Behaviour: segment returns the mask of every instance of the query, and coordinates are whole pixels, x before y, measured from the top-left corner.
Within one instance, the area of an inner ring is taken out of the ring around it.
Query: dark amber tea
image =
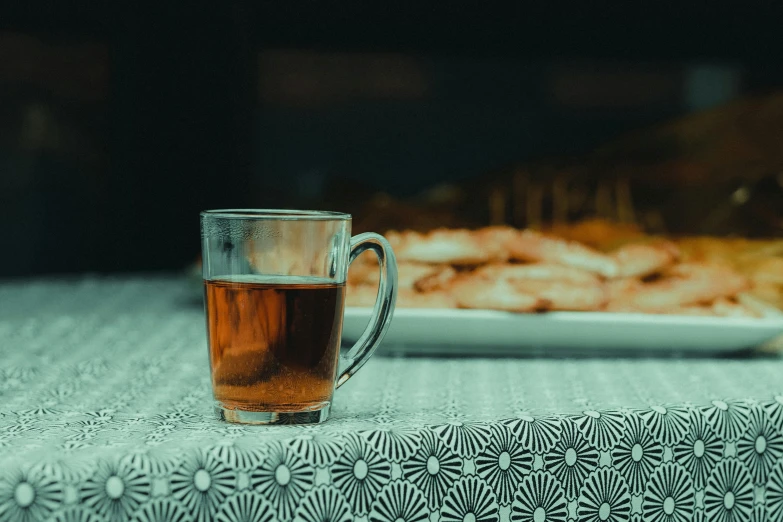
[[[205,306],[215,412],[221,420],[247,424],[308,424],[326,422],[332,405],[334,391],[350,379],[370,358],[388,329],[396,300],[396,261],[390,245],[382,236],[370,232],[351,237],[351,215],[336,212],[271,209],[206,210],[200,214]],[[364,333],[351,348],[340,354],[346,276],[350,262],[366,251],[374,252],[379,268],[377,301]]]
[[[237,280],[205,280],[205,296],[212,381],[215,398],[224,408],[251,411],[295,412],[318,409],[328,405],[333,392],[338,362],[345,291],[344,284],[336,284],[328,279],[288,276],[276,278],[245,276]]]

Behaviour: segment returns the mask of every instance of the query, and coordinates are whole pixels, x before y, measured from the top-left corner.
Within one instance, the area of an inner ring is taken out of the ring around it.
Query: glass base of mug
[[[330,402],[327,401],[318,406],[305,411],[291,412],[276,412],[254,411],[236,409],[228,408],[220,404],[216,404],[215,409],[219,419],[231,423],[265,425],[285,424],[287,425],[310,424],[322,423],[328,419],[330,408]]]

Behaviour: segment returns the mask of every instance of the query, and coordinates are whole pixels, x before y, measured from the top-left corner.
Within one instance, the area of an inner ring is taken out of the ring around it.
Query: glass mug
[[[218,417],[229,422],[260,424],[286,423],[291,424],[318,423],[327,420],[335,389],[347,381],[371,356],[386,333],[396,303],[397,268],[394,254],[388,242],[378,234],[366,233],[351,237],[351,215],[336,212],[232,209],[201,212],[202,259],[211,379]],[[375,252],[380,266],[380,285],[372,317],[360,340],[344,355],[340,354],[346,278],[349,264],[367,249]],[[338,374],[338,364],[344,367]]]

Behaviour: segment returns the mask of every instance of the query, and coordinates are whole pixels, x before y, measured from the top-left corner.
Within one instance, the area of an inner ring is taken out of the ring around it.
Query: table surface
[[[203,314],[197,291],[185,278],[153,277],[15,281],[0,285],[0,520],[124,520],[352,520],[462,520],[468,512],[480,520],[601,520],[783,520],[783,360],[775,356],[713,359],[590,359],[374,358],[336,394],[331,420],[319,426],[242,426],[219,422],[213,415]]]

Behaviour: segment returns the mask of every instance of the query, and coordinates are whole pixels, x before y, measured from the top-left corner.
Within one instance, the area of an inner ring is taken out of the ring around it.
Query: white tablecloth
[[[470,520],[540,521],[593,520],[760,520],[783,521],[783,361],[774,357],[734,359],[478,359],[374,358],[336,394],[332,418],[323,425],[261,427],[226,424],[213,418],[203,314],[197,290],[185,279],[161,277],[19,281],[0,284],[0,520],[333,520]]]

